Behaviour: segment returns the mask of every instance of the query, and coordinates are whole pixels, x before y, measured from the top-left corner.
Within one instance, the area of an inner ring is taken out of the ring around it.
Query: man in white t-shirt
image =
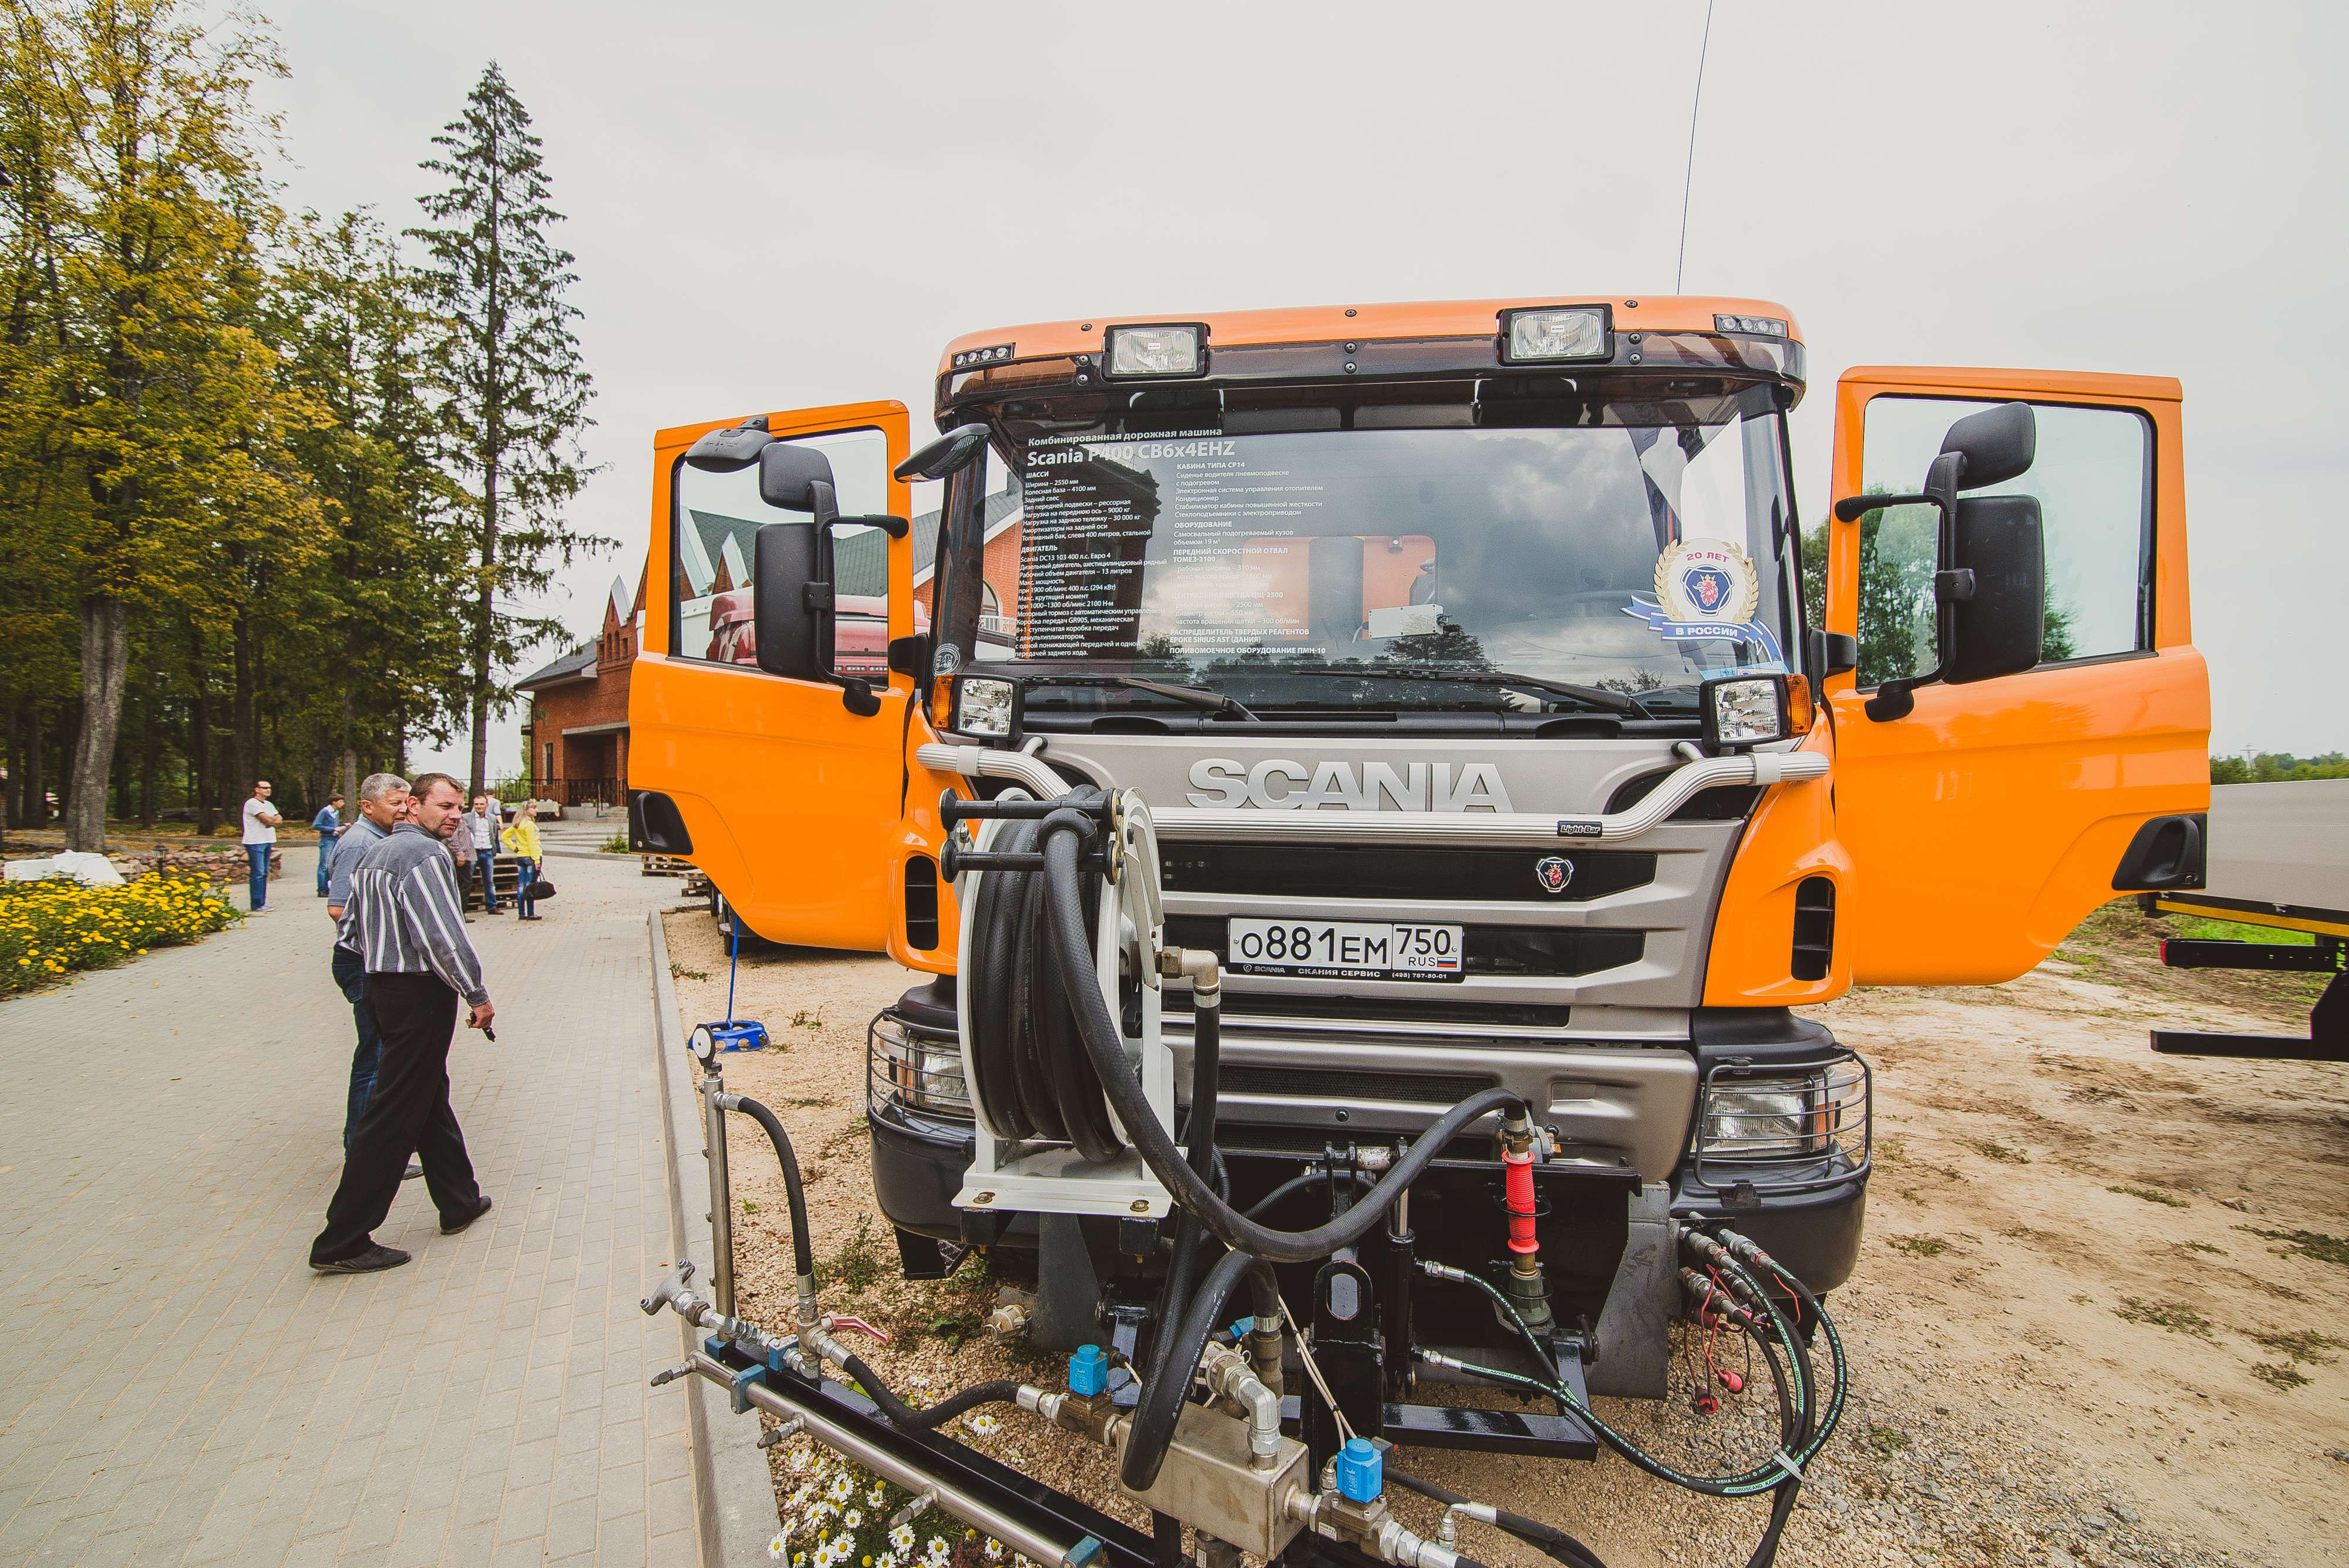
[[[468,836],[473,848],[472,864],[481,889],[485,914],[496,915],[499,911],[496,897],[495,867],[502,822],[502,806],[491,796],[485,794],[474,795],[471,810],[460,817],[459,831]]]
[[[256,780],[250,798],[244,803],[243,814],[243,839],[249,859],[249,906],[254,912],[261,912],[265,907],[266,885],[275,830],[282,818],[270,804],[274,787],[268,780]]]

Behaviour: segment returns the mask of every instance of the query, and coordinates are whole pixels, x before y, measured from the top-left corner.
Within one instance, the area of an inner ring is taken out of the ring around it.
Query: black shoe
[[[404,1251],[378,1244],[370,1244],[366,1250],[351,1257],[326,1262],[313,1262],[311,1266],[315,1272],[323,1274],[351,1274],[382,1271],[406,1264],[411,1261],[411,1254]]]
[[[454,1224],[443,1223],[440,1232],[444,1235],[452,1235],[461,1232],[476,1220],[490,1212],[493,1205],[490,1196],[483,1194],[479,1208],[469,1217]]]
[[[423,1171],[419,1162],[410,1159],[407,1164],[401,1179],[403,1182],[422,1177]]]

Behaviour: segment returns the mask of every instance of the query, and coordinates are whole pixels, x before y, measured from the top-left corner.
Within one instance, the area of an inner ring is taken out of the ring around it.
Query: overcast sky
[[[682,6],[280,1],[275,16],[292,76],[265,95],[285,115],[290,202],[328,212],[371,202],[395,227],[414,222],[428,143],[492,57],[533,114],[580,275],[581,335],[598,390],[587,452],[601,465],[574,518],[619,546],[562,575],[555,608],[590,636],[614,575],[634,581],[645,554],[652,431],[683,421],[882,396],[906,402],[924,440],[938,349],[958,333],[1040,318],[1401,299],[1671,291],[1703,0],[1606,5],[1241,4]],[[1975,4],[1951,8],[1721,2],[1714,14],[1694,163],[1684,290],[1779,300],[1803,323],[1814,389],[1795,418],[1798,489],[1807,518],[1825,510],[1836,376],[1861,362],[2055,368],[2168,374],[2183,380],[2196,642],[2210,661],[2216,751],[2349,749],[2349,699],[2338,666],[2349,630],[2344,261],[2345,15],[2332,5]],[[493,736],[492,771],[515,765],[517,718]]]

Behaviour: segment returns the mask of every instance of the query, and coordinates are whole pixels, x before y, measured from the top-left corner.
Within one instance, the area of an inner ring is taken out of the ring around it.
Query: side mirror
[[[836,514],[833,475],[828,458],[818,448],[796,442],[776,441],[759,452],[761,499],[768,504],[783,510],[812,514],[819,529],[829,524]]]
[[[802,680],[823,680],[832,630],[832,593],[828,531],[809,523],[773,523],[761,525],[755,535],[753,569],[756,650],[759,668],[766,673]]]
[[[968,465],[984,451],[988,437],[987,427],[976,423],[961,426],[944,434],[898,464],[893,474],[898,481],[940,480]]]
[[[2035,460],[2035,417],[2030,404],[2014,401],[1957,420],[1949,429],[1940,452],[1959,454],[1963,460],[1955,487],[1961,490],[1975,490],[2013,480],[2030,469]]]
[[[1953,534],[1952,645],[1941,673],[1950,684],[1968,683],[2026,670],[2039,663],[2044,649],[2044,571],[2041,504],[2030,495],[1963,498],[1956,504]]]

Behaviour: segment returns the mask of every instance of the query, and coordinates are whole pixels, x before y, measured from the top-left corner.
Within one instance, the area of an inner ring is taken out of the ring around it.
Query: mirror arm
[[[880,529],[893,538],[904,538],[910,533],[910,523],[908,519],[892,514],[859,514],[855,515],[838,515],[832,519],[832,526],[868,526]]]

